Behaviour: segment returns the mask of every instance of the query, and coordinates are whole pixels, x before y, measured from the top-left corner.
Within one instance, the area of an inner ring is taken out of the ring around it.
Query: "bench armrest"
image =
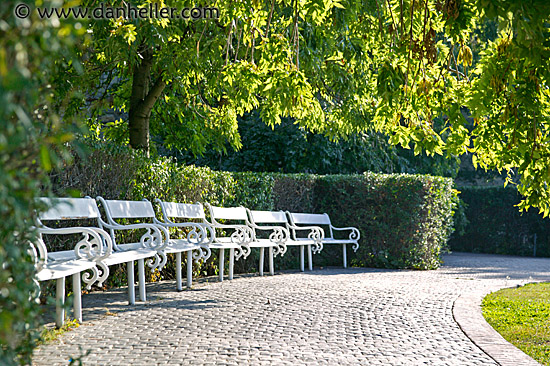
[[[208,245],[214,240],[215,236],[214,230],[208,225],[199,223],[189,222],[176,223],[172,222],[170,223],[162,222],[154,218],[155,225],[156,224],[166,228],[190,228],[191,230],[187,235],[186,239],[190,242],[193,240],[198,244],[204,244]]]
[[[288,230],[284,227],[280,226],[271,226],[265,225],[261,226],[254,224],[249,224],[251,228],[259,230],[269,231],[273,231],[272,235],[273,234],[277,234],[274,238],[275,240],[284,241],[288,240],[290,238],[290,234]]]
[[[280,226],[270,226],[268,225],[260,226],[253,223],[249,223],[249,226],[254,229],[259,230],[268,231],[272,231],[269,236],[269,240],[273,243],[277,244],[277,247],[273,255],[277,255],[279,254],[284,255],[287,249],[286,245],[286,241],[290,239],[290,233],[288,229],[284,227]]]
[[[100,261],[109,256],[112,252],[113,247],[111,238],[107,232],[99,228],[82,227],[52,228],[44,226],[38,228],[39,234],[54,235],[83,234],[83,238],[76,244],[74,250],[77,259],[87,259],[93,261]]]
[[[231,235],[231,241],[236,244],[241,245],[246,245],[253,240],[253,236],[252,229],[245,225],[235,225],[215,223],[210,225],[214,228],[223,229],[231,229],[235,230]]]
[[[237,260],[242,257],[245,258],[249,255],[251,251],[249,243],[253,241],[254,235],[253,231],[249,226],[245,225],[241,225],[235,224],[235,225],[215,223],[209,223],[205,222],[205,224],[209,225],[213,228],[224,229],[233,229],[234,231],[230,236],[231,242],[240,246],[240,250],[236,250],[235,257]]]
[[[289,224],[288,223],[288,227],[293,230],[298,231],[298,230],[307,231],[309,230],[308,238],[313,239],[311,240],[322,241],[325,237],[325,236],[323,228],[316,226],[296,226]]]
[[[359,240],[360,238],[360,233],[358,229],[354,227],[343,227],[341,228],[335,227],[331,225],[331,229],[337,231],[351,231],[349,235],[349,239],[352,240]]]
[[[308,238],[315,242],[315,247],[311,249],[313,253],[319,253],[323,248],[323,239],[325,238],[325,234],[323,228],[316,226],[297,226],[287,223],[288,227],[294,231],[309,231]],[[295,239],[299,239],[296,236]]]
[[[211,255],[211,250],[209,246],[215,239],[215,231],[210,225],[205,223],[185,222],[176,223],[174,222],[162,222],[155,218],[154,217],[153,222],[166,228],[190,228],[191,230],[187,232],[184,238],[188,243],[198,244],[201,250],[193,251],[193,258],[197,264],[200,259],[207,260]]]
[[[140,242],[143,248],[147,248],[155,250],[159,252],[165,249],[168,244],[170,239],[168,230],[162,226],[154,224],[144,223],[123,225],[118,223],[110,224],[100,219],[101,225],[111,230],[125,230],[144,229],[147,231],[140,237]],[[116,243],[115,243],[113,248],[118,249]]]

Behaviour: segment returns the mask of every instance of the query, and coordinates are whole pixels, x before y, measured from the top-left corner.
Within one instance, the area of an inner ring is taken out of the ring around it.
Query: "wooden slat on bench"
[[[327,214],[322,214],[299,213],[290,213],[295,224],[318,225],[330,225],[330,220]]]
[[[191,204],[168,202],[162,202],[163,206],[164,206],[167,217],[178,218],[187,218],[204,219],[205,217],[204,209],[202,204]]]
[[[155,213],[151,203],[148,201],[134,201],[112,200],[105,200],[112,218],[151,218],[155,217]]]
[[[49,205],[54,205],[46,211],[39,214],[39,218],[44,221],[51,220],[85,219],[98,218],[99,216],[95,200],[90,198],[39,198],[38,200]]]
[[[245,207],[231,207],[229,208],[225,207],[211,206],[211,210],[214,217],[212,218],[217,219],[240,220],[247,220],[247,215]]]
[[[286,214],[282,211],[276,212],[278,211],[259,211],[251,210],[252,218],[255,223],[287,223]]]

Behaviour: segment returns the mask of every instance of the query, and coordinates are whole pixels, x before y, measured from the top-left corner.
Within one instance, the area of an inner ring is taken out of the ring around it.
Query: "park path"
[[[68,365],[70,358],[89,352],[82,360],[84,365],[500,365],[527,365],[536,363],[498,336],[481,318],[479,302],[484,294],[498,289],[536,281],[550,281],[550,259],[456,253],[444,256],[445,264],[437,271],[386,270],[359,268],[342,269],[332,268],[303,273],[287,272],[273,276],[243,276],[232,281],[198,283],[191,291],[175,292],[172,281],[147,285],[149,301],[133,306],[126,306],[124,289],[85,295],[83,301],[85,322],[78,328],[65,334],[56,342],[39,347],[35,353],[34,362],[36,366]]]

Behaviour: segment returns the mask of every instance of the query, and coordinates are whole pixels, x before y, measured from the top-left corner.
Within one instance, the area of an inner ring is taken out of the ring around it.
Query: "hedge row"
[[[533,209],[521,214],[516,206],[520,201],[520,197],[515,188],[511,187],[462,187],[460,196],[465,204],[465,214],[470,222],[462,235],[453,235],[449,243],[452,250],[460,251],[528,256],[550,256],[550,219],[545,219]]]
[[[69,191],[94,197],[100,195],[108,199],[127,199],[136,200],[157,198],[180,202],[208,202],[212,204],[225,206],[242,205],[252,209],[271,210],[288,210],[302,212],[328,212],[336,226],[357,226],[361,232],[360,248],[356,255],[349,254],[352,265],[398,268],[433,269],[440,265],[439,255],[452,231],[452,219],[455,196],[452,189],[452,180],[447,178],[415,175],[388,175],[378,174],[321,176],[309,174],[237,173],[212,171],[208,168],[181,165],[169,158],[159,158],[149,159],[123,147],[95,143],[91,145],[91,153],[86,160],[75,157],[75,163],[51,175],[52,189],[55,194],[65,196]],[[314,259],[317,265],[340,265],[341,255],[333,252],[341,248],[326,248],[323,252]],[[275,262],[278,269],[298,268],[297,253],[291,252]],[[237,261],[235,270],[244,272],[256,271],[258,255],[254,252],[246,261]],[[211,259],[196,271],[201,275],[218,273],[216,252]],[[111,285],[121,284],[124,277],[116,274],[123,271],[122,266],[110,276]],[[163,278],[171,278],[175,275],[173,263],[169,262],[167,269],[162,271]]]

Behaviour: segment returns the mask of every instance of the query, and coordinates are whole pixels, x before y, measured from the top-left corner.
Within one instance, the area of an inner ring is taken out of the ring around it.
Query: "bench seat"
[[[169,253],[175,253],[183,251],[201,250],[201,246],[197,244],[191,243],[184,239],[171,239],[168,245],[165,247],[164,252],[168,254]]]
[[[306,238],[298,238],[296,239],[291,239],[285,242],[286,246],[292,246],[311,245],[316,245],[318,241]]]
[[[157,255],[157,251],[152,249],[142,248],[137,249],[133,249],[121,250],[113,252],[109,257],[104,260],[104,263],[109,266],[119,264],[125,263],[132,262],[136,260],[142,260],[153,257]],[[123,247],[123,245],[119,245],[119,247]]]
[[[323,244],[353,244],[357,243],[357,240],[349,239],[338,239],[330,238],[326,238],[324,239],[323,240]]]
[[[273,247],[274,243],[268,239],[256,239],[256,240],[249,243],[248,246],[252,248],[266,248]],[[223,242],[223,245],[235,245],[229,241],[224,241],[229,238],[221,238],[220,241]]]
[[[62,261],[49,261],[36,275],[37,280],[40,281],[52,280],[62,278],[76,274],[78,274],[84,271],[94,268],[96,264],[92,261],[85,259],[74,259],[76,260]]]
[[[117,246],[119,250],[110,254],[110,255],[101,261],[104,263],[110,265],[125,263],[131,260],[135,260],[147,258],[154,256],[157,254],[156,250],[140,247],[138,242],[134,244],[122,244]],[[76,260],[76,253],[72,250],[67,250],[50,253],[48,253],[48,261],[61,262],[71,261]]]
[[[209,247],[212,249],[241,249],[241,246],[237,244],[233,243],[229,241],[227,242],[222,242],[217,242],[209,244]]]

